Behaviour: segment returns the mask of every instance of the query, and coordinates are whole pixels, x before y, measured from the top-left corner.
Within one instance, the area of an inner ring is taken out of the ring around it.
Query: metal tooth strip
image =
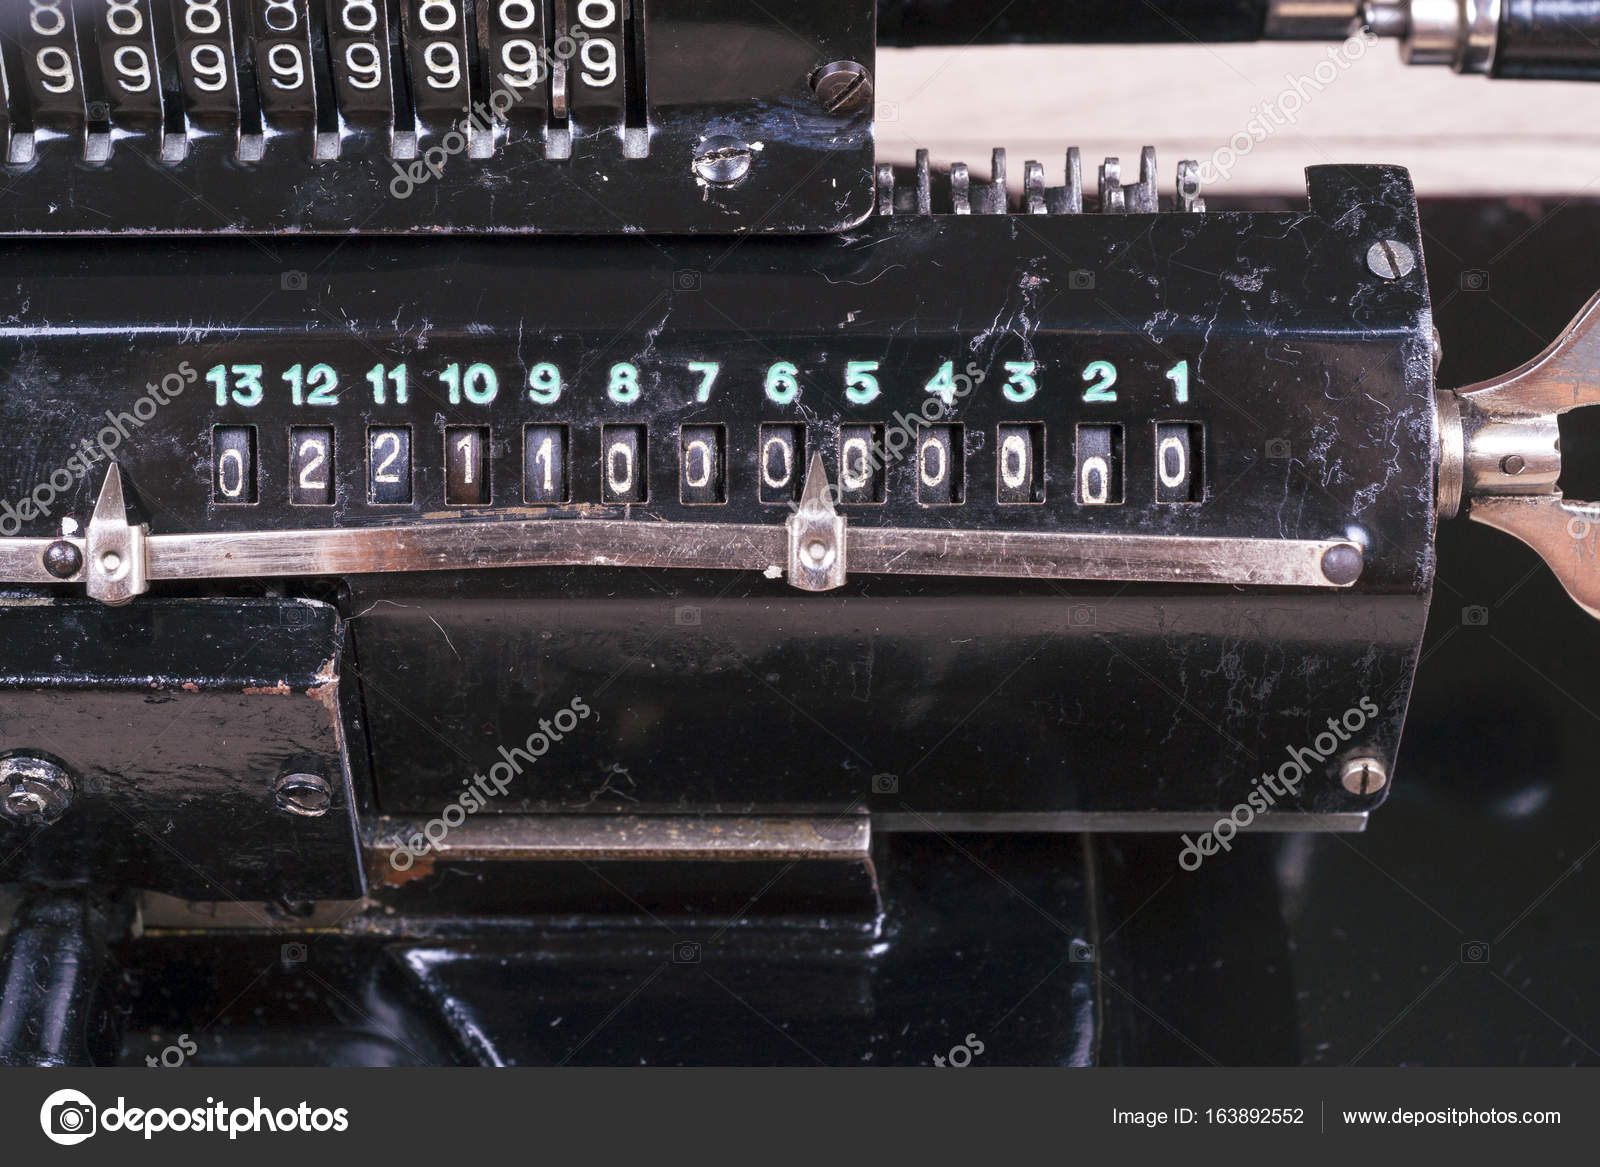
[[[1014,211],[1007,196],[1007,152],[999,147],[992,152],[989,181],[976,181],[965,162],[951,164],[948,181],[948,214],[1078,214],[1086,212],[1081,151],[1075,146],[1066,152],[1064,186],[1047,187],[1044,166],[1034,159],[1025,162],[1021,203]],[[1097,211],[1112,214],[1152,214],[1162,212],[1156,149],[1146,146],[1141,151],[1138,183],[1123,184],[1119,158],[1107,158],[1098,170]],[[876,169],[879,215],[932,215],[934,179],[927,150],[917,150],[914,183],[908,186],[897,185],[893,166],[880,163]],[[1178,164],[1175,198],[1170,210],[1198,214],[1205,211],[1197,161],[1185,160]]]

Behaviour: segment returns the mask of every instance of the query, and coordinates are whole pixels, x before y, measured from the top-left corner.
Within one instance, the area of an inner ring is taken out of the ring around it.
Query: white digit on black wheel
[[[761,459],[761,472],[763,481],[768,488],[776,490],[786,487],[790,483],[793,473],[793,456],[790,443],[782,437],[774,436],[768,439],[763,449]],[[774,477],[771,470],[773,462],[772,455],[775,447],[782,465],[782,475]]]
[[[1080,493],[1083,503],[1093,505],[1103,505],[1109,502],[1109,468],[1106,458],[1096,455],[1084,460],[1080,473]]]
[[[106,22],[113,34],[124,36],[133,36],[141,32],[144,26],[144,18],[139,6],[139,0],[107,0]]]
[[[553,443],[550,437],[546,436],[535,451],[535,464],[543,464],[543,492],[548,495],[553,492],[554,487],[553,476]]]
[[[531,0],[502,0],[499,6],[499,20],[508,30],[519,31],[530,28],[535,21],[537,13]]]
[[[306,78],[305,67],[299,49],[295,46],[283,42],[272,47],[268,54],[268,62],[272,77],[272,82],[276,87],[286,90],[295,90],[304,85]]]
[[[459,85],[461,80],[460,56],[456,44],[444,41],[434,41],[429,44],[424,53],[424,58],[430,75],[427,80],[430,87],[438,89],[451,89]],[[441,52],[445,58],[442,63],[438,58]]]
[[[218,32],[222,26],[222,15],[218,6],[222,0],[185,0],[185,10],[184,23],[190,33],[203,36]]]
[[[448,31],[456,25],[456,5],[446,0],[423,0],[418,9],[418,18],[423,28],[430,32]]]
[[[1158,472],[1162,485],[1169,488],[1174,488],[1182,485],[1188,477],[1187,455],[1182,442],[1175,437],[1167,437],[1161,442],[1158,451]],[[1171,473],[1168,472],[1168,457],[1170,453],[1175,470]]]
[[[61,8],[61,0],[30,0],[30,12],[29,23],[34,32],[42,36],[54,36],[59,34],[66,28],[66,17]]]
[[[374,450],[381,452],[386,442],[388,446],[387,456],[379,463],[374,473],[374,482],[384,484],[396,484],[400,482],[398,474],[391,472],[390,467],[398,460],[401,448],[399,436],[392,432],[386,432],[378,435],[374,443]]]
[[[226,61],[220,48],[213,44],[200,44],[190,50],[190,63],[196,74],[195,85],[202,90],[209,92],[217,92],[226,88],[228,81]]]
[[[349,82],[353,87],[364,90],[377,88],[381,84],[382,74],[381,59],[375,46],[369,42],[357,42],[347,46],[345,54],[345,62],[350,72]]]
[[[292,32],[297,26],[299,17],[296,8],[296,0],[266,0],[264,16],[264,23],[270,31],[281,34]]]
[[[297,454],[303,459],[310,453],[310,459],[304,463],[298,477],[298,484],[301,489],[309,491],[324,491],[328,485],[326,478],[313,478],[314,473],[326,465],[326,445],[323,440],[316,438],[307,438],[302,440]]]
[[[36,63],[40,73],[50,80],[41,81],[43,88],[52,93],[63,94],[72,92],[76,83],[71,58],[64,48],[56,46],[49,46],[39,50],[36,55]]]
[[[613,493],[622,496],[630,495],[634,486],[634,454],[632,448],[626,442],[615,441],[607,452],[606,470],[608,483]]]
[[[346,30],[356,33],[371,32],[377,25],[377,12],[373,0],[345,0],[341,16],[341,20]],[[360,23],[356,20],[359,15]]]
[[[581,74],[582,80],[591,87],[602,87],[612,84],[617,78],[616,47],[610,39],[597,38],[586,41],[580,50],[580,58],[587,71]]]
[[[117,49],[113,56],[113,65],[120,78],[120,85],[126,92],[135,93],[147,91],[153,83],[153,75],[147,54],[142,48],[133,46],[124,46]]]
[[[1028,480],[1029,453],[1027,444],[1019,433],[1007,436],[1002,444],[1000,461],[1002,481],[1008,489],[1017,490],[1023,488]]]
[[[935,437],[930,434],[924,441],[919,452],[919,471],[921,480],[924,485],[931,488],[939,487],[944,481],[948,468],[948,458],[943,444]]]
[[[517,38],[505,42],[501,47],[501,60],[506,72],[502,75],[510,88],[532,88],[543,81],[541,58],[537,47],[529,39]]]
[[[218,461],[218,484],[220,492],[227,498],[238,498],[243,494],[245,482],[245,470],[243,454],[236,448],[223,450]],[[229,485],[230,469],[233,474],[233,485]]]
[[[711,481],[712,455],[711,446],[705,441],[697,439],[689,443],[685,451],[685,480],[687,485],[697,489],[706,487]],[[695,469],[697,458],[699,467],[698,473]]]
[[[870,480],[870,453],[867,442],[864,438],[855,437],[847,440],[842,445],[840,475],[842,484],[849,490],[861,490],[866,488]]]

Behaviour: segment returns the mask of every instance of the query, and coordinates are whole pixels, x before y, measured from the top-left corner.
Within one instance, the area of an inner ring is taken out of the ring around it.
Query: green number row
[[[267,394],[264,366],[252,364],[217,364],[205,374],[214,389],[216,404],[252,407],[262,403]],[[500,378],[491,365],[451,363],[433,377],[447,392],[449,404],[488,405],[499,395]],[[296,406],[331,406],[339,404],[339,375],[329,364],[294,364],[278,376]],[[365,375],[374,405],[407,404],[411,387],[411,372],[406,364],[375,364]],[[953,361],[944,362],[923,387],[948,406],[969,395],[986,374],[971,361],[964,372],[956,372]],[[868,405],[880,396],[879,361],[849,361],[844,370],[844,395],[854,405]],[[1116,403],[1117,368],[1110,361],[1094,360],[1081,370],[1082,400],[1088,403]],[[1007,401],[1028,403],[1041,391],[1037,361],[1005,361],[1006,380],[1001,391]],[[766,400],[780,406],[794,403],[801,391],[798,366],[778,361],[768,368],[763,383]],[[558,365],[540,362],[529,369],[526,386],[528,399],[540,404],[555,404],[565,388]],[[625,405],[639,401],[641,392],[639,367],[624,362],[611,365],[606,394],[611,401]],[[716,361],[689,361],[684,368],[698,378],[693,401],[708,403],[723,367]],[[1179,404],[1189,401],[1189,362],[1183,359],[1164,373]]]

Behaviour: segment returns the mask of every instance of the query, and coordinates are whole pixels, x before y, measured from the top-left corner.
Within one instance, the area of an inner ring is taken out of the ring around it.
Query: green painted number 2
[[[1103,360],[1093,362],[1086,367],[1081,378],[1086,382],[1092,382],[1083,395],[1083,401],[1087,403],[1108,403],[1117,401],[1117,395],[1112,389],[1117,380],[1117,371],[1111,363]]]

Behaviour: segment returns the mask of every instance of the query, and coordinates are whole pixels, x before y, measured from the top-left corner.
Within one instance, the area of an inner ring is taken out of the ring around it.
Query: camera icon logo
[[[1462,964],[1488,964],[1490,957],[1490,946],[1484,941],[1469,941],[1462,944],[1460,951],[1460,959]]]
[[[41,1128],[48,1139],[60,1145],[76,1145],[94,1135],[97,1129],[97,1107],[86,1095],[74,1089],[62,1089],[52,1093],[45,1099],[40,1111]]]
[[[889,773],[880,773],[872,776],[871,781],[871,793],[876,794],[893,794],[898,792],[899,784],[897,775]]]
[[[1490,273],[1480,269],[1469,269],[1460,273],[1459,282],[1460,289],[1465,292],[1484,292],[1489,290],[1491,285]]]
[[[1070,625],[1077,627],[1086,627],[1096,625],[1097,619],[1095,608],[1089,605],[1076,605],[1070,610]]]
[[[674,272],[672,281],[674,290],[682,292],[697,292],[701,290],[703,277],[700,271],[692,269],[683,269]]]
[[[288,942],[281,945],[281,958],[284,964],[297,964],[305,962],[308,955],[307,946],[300,942]]]
[[[86,114],[89,121],[102,123],[109,120],[109,105],[105,102],[96,101],[86,104]]]
[[[1072,939],[1069,944],[1069,960],[1074,963],[1094,963],[1096,959],[1096,946],[1082,939]]]
[[[1291,456],[1291,445],[1286,439],[1278,438],[1268,440],[1265,444],[1265,454],[1268,459],[1279,460],[1288,460]]]
[[[289,270],[282,272],[280,279],[281,290],[288,292],[303,292],[307,290],[308,284],[308,277],[306,272],[298,270]]]
[[[1093,270],[1081,269],[1076,269],[1069,272],[1068,285],[1070,290],[1077,291],[1094,290],[1096,286],[1096,274]]]
[[[1482,605],[1469,605],[1462,608],[1461,619],[1463,626],[1472,627],[1482,627],[1487,625],[1489,621],[1489,611],[1487,607]]]
[[[701,959],[702,947],[699,942],[691,941],[678,941],[673,944],[672,951],[672,961],[676,964],[699,964]]]
[[[894,122],[898,121],[900,116],[900,105],[895,102],[876,102],[875,107],[875,118],[878,123]]]
[[[701,608],[694,606],[680,606],[675,609],[674,618],[675,624],[681,627],[693,627],[701,625]]]

